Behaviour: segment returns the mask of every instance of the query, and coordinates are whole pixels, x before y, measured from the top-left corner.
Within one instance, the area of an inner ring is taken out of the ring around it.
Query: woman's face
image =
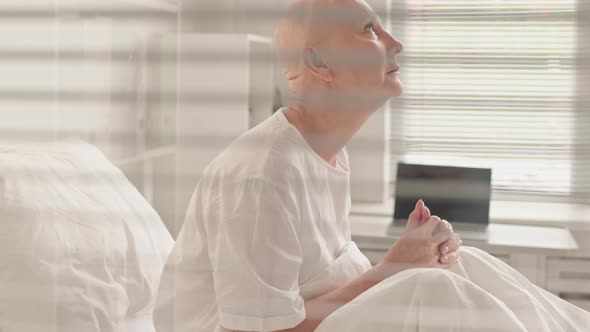
[[[383,102],[391,97],[401,95],[403,87],[399,74],[399,68],[395,57],[403,51],[403,45],[385,30],[371,7],[362,0],[352,0],[348,1],[342,1],[343,19],[339,19],[326,43],[326,47],[322,47],[319,52],[326,65],[332,70],[332,87],[338,91],[352,97],[356,96],[383,99]]]

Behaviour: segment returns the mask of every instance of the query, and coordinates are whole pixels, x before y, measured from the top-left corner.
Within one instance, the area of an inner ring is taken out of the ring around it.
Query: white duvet
[[[478,249],[466,247],[461,249],[461,258],[459,263],[449,270],[435,269],[411,269],[397,274],[378,284],[335,312],[322,322],[315,332],[383,332],[387,331],[404,332],[473,332],[478,331],[525,332],[585,332],[590,331],[590,313],[583,310],[534,285],[519,273],[503,262]]]
[[[173,240],[157,214],[117,168],[112,165],[98,149],[78,141],[59,144],[41,144],[34,146],[0,146],[0,332],[153,332],[152,314],[155,297],[163,264],[173,245]]]

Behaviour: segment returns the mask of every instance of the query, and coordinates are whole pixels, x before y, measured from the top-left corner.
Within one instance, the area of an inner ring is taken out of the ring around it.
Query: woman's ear
[[[333,78],[332,71],[327,65],[318,55],[312,48],[306,48],[304,51],[304,56],[303,58],[305,67],[309,70],[315,75],[324,81],[331,82]]]

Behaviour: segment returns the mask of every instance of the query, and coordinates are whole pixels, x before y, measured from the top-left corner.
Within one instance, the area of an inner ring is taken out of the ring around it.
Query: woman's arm
[[[342,287],[336,289],[305,302],[306,317],[305,320],[295,327],[290,329],[282,330],[280,332],[313,332],[325,318],[341,307],[350,302],[358,296],[384,279],[384,271],[381,271],[381,266],[377,265]]]
[[[325,318],[341,307],[348,303],[361,294],[384,279],[383,276],[385,275],[381,268],[381,265],[377,265],[368,270],[355,279],[343,286],[309,300],[305,301],[306,318],[298,326],[284,330],[280,330],[280,332],[313,332]],[[243,332],[233,330],[231,332]]]
[[[454,234],[444,221],[435,216],[431,217],[424,223],[419,222],[423,211],[426,207],[423,202],[419,200],[407,223],[411,224],[378,264],[348,283],[327,293],[304,302],[306,317],[301,323],[294,327],[280,332],[313,332],[320,324],[328,316],[370,288],[389,277],[409,268],[421,267],[440,268],[449,268],[457,262],[457,248],[452,248],[445,263],[440,262],[439,246],[449,240]]]

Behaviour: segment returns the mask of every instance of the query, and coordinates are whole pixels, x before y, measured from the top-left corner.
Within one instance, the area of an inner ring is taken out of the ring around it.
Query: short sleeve
[[[291,328],[303,321],[305,317],[304,302],[300,295],[298,282],[299,272],[302,261],[302,250],[299,239],[299,220],[296,200],[293,196],[293,191],[262,180],[249,180],[241,183],[225,185],[213,203],[207,206],[206,221],[209,255],[213,270],[213,279],[220,323],[226,329],[249,331],[270,331]]]

